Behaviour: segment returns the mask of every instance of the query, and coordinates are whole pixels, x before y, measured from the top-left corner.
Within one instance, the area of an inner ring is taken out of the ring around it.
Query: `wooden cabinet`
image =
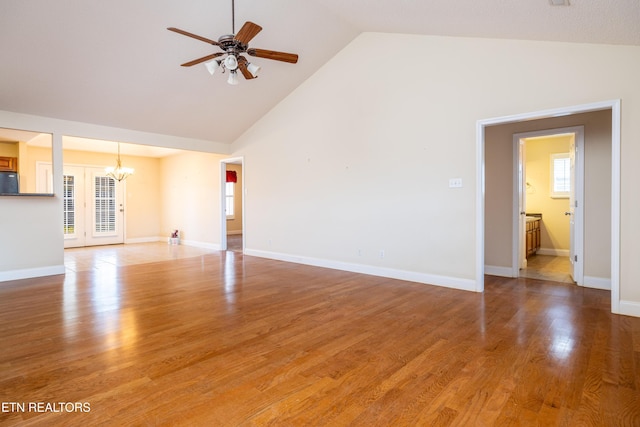
[[[535,254],[540,247],[541,234],[540,225],[540,219],[526,220],[526,254],[527,258],[531,255]]]
[[[8,171],[17,172],[17,158],[15,157],[1,157],[0,155],[0,171]]]

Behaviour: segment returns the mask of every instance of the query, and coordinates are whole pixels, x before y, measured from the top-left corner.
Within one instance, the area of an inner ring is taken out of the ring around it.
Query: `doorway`
[[[509,195],[507,203],[488,199],[488,189],[491,187],[486,172],[493,169],[487,162],[485,138],[488,132],[493,129],[511,126],[522,126],[521,129],[535,129],[533,121],[550,120],[562,120],[578,114],[600,112],[608,118],[609,128],[608,134],[603,136],[607,142],[608,173],[606,189],[610,203],[600,203],[608,223],[599,227],[604,232],[597,242],[606,244],[608,256],[602,257],[607,263],[601,274],[590,278],[590,285],[585,282],[584,286],[597,287],[611,290],[611,313],[620,313],[620,188],[621,103],[620,99],[593,103],[480,120],[476,124],[476,199],[478,208],[476,212],[476,291],[482,292],[484,288],[485,268],[489,274],[508,276],[513,272],[499,261],[506,256],[512,258],[513,231],[510,226],[504,229],[504,222],[512,224],[514,202],[512,198],[513,190],[513,168],[509,166],[507,175],[493,182],[503,186]],[[497,170],[503,171],[505,165],[513,165],[513,149],[508,149],[508,156],[498,157]],[[487,221],[486,209],[490,209],[495,218]],[[598,243],[584,246],[598,250]],[[485,233],[490,233],[491,238],[485,239]],[[484,251],[491,246],[492,251]],[[510,139],[507,144],[513,144]],[[505,149],[499,152],[506,153]]]
[[[221,160],[221,222],[220,226],[221,232],[221,250],[225,251],[244,252],[245,242],[244,226],[245,220],[244,211],[244,198],[245,194],[244,183],[244,161],[242,157]]]
[[[104,167],[63,165],[63,204],[64,248],[116,244],[124,243],[124,205],[125,181],[119,182],[112,178],[107,176]]]
[[[514,199],[518,203],[514,208],[514,258],[512,267],[517,276],[583,285],[584,223],[584,125],[513,134],[514,150],[518,157],[514,162]]]

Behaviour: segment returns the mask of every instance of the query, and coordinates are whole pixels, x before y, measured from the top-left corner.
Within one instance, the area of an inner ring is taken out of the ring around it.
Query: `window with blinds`
[[[64,235],[74,235],[75,233],[75,177],[71,175],[63,175],[63,219]]]
[[[116,184],[114,179],[106,176],[96,176],[94,181],[95,187],[95,233],[101,233],[114,232],[116,229]]]
[[[225,194],[225,198],[226,204],[225,203],[226,219],[234,219],[234,182],[226,182]]]
[[[571,190],[571,163],[569,153],[551,154],[551,198],[568,198]]]

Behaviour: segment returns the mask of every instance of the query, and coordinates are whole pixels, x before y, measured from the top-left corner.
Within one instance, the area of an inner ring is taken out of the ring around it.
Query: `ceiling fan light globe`
[[[237,69],[238,65],[238,63],[237,59],[234,55],[230,55],[225,58],[225,67],[230,70],[232,71]]]
[[[227,83],[231,85],[237,85],[239,82],[236,71],[231,70],[228,78]]]
[[[261,67],[251,63],[247,63],[247,70],[254,76],[252,77],[257,77],[261,69]]]
[[[204,64],[209,73],[212,75],[217,71],[221,64],[221,61],[217,60],[213,60],[211,61],[205,62]]]

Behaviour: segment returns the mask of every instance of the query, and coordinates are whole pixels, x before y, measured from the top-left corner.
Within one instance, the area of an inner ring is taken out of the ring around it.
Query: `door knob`
[[[567,211],[563,213],[565,214],[563,215],[567,216],[572,215],[572,212],[568,211]]]

